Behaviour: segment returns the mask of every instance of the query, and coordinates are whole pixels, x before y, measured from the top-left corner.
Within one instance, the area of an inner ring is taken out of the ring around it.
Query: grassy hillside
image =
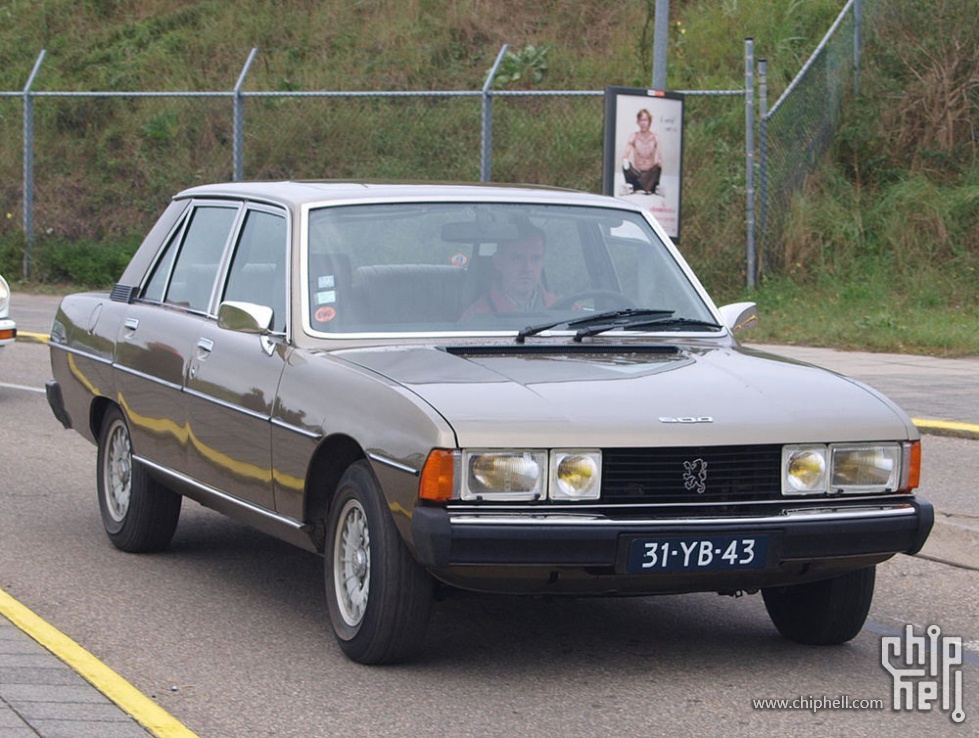
[[[478,90],[503,43],[516,52],[504,72],[522,72],[508,89],[600,90],[607,85],[648,86],[655,0],[540,0],[399,0],[239,0],[12,0],[0,6],[0,90],[21,90],[41,49],[48,50],[35,90],[231,90],[252,47],[260,49],[246,82],[246,90]],[[769,277],[755,295],[767,317],[758,338],[979,354],[977,280],[979,209],[975,124],[979,117],[979,27],[972,0],[865,0],[869,21],[860,99],[850,102],[835,151],[796,203],[784,244],[786,273]],[[230,179],[232,172],[230,99],[36,98],[36,278],[43,281],[110,282],[171,193],[198,182]],[[245,173],[248,178],[301,177],[479,179],[478,100],[250,99],[246,111]],[[668,86],[673,89],[730,89],[743,87],[743,39],[749,35],[769,65],[770,99],[794,76],[844,4],[843,0],[673,0]],[[744,284],[744,112],[734,98],[690,98],[687,105],[683,249],[712,292],[722,300],[741,298]],[[495,113],[493,178],[599,190],[601,181],[601,99],[497,98]],[[7,276],[19,273],[21,255],[21,99],[0,96],[0,140],[11,143],[0,148],[0,267]]]

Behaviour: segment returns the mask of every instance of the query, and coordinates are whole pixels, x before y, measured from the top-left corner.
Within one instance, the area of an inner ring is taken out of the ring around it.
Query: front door
[[[268,336],[220,328],[212,319],[201,329],[189,367],[187,382],[189,444],[188,449],[190,474],[198,481],[234,497],[267,509],[274,509],[271,454],[271,415],[287,352],[286,337],[286,289],[287,219],[283,211],[250,205],[242,220],[221,301],[245,302],[272,308],[273,314]]]

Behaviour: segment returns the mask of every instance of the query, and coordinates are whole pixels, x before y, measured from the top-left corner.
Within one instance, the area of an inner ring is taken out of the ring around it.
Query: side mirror
[[[756,324],[758,319],[756,302],[740,302],[722,306],[719,308],[724,324],[735,334],[751,328]]]
[[[217,323],[220,328],[239,332],[265,335],[270,332],[273,318],[273,311],[270,307],[247,302],[227,301],[221,303],[218,310]]]

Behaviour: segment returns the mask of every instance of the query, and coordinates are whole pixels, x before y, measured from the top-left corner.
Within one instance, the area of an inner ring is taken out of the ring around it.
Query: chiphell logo
[[[930,711],[935,705],[940,704],[943,711],[949,712],[951,721],[961,724],[966,718],[962,705],[962,682],[963,646],[961,637],[942,636],[940,627],[932,624],[926,628],[925,635],[915,635],[911,624],[905,627],[904,636],[884,636],[881,641],[881,660],[883,666],[893,677],[893,709],[898,710]]]

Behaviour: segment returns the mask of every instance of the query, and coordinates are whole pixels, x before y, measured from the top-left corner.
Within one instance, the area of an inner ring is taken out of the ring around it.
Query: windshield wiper
[[[613,321],[603,324],[585,327],[577,331],[574,337],[575,342],[580,342],[585,337],[595,335],[618,328],[638,329],[643,328],[706,328],[717,329],[723,327],[716,322],[682,317],[674,317],[666,316],[657,319],[647,320],[641,317],[634,320],[627,320]]]
[[[609,325],[601,330],[607,330],[620,324],[628,325],[636,318],[643,320],[658,317],[668,318],[676,311],[664,309],[634,308],[621,308],[618,309],[589,314],[582,317],[556,321],[526,327],[519,332],[516,337],[516,343],[522,343],[528,337],[562,325],[572,328],[589,325],[598,322]]]

